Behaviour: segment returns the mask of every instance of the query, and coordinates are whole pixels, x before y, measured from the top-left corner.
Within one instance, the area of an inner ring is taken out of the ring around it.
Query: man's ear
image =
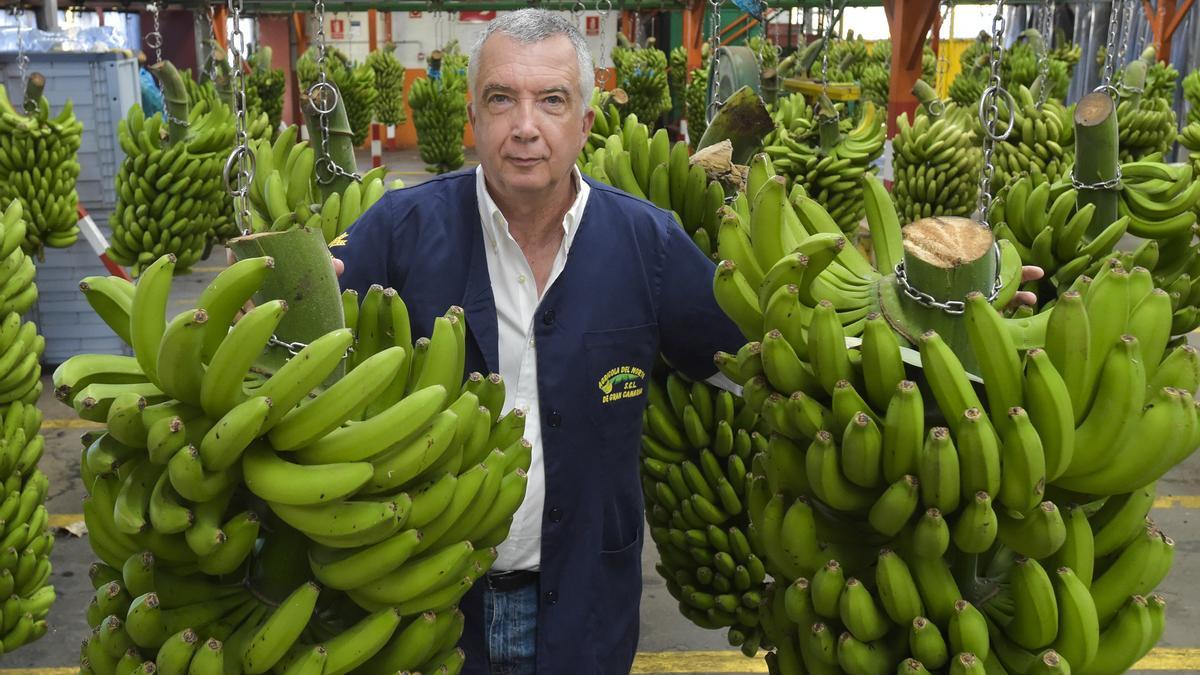
[[[473,128],[475,125],[475,115],[474,104],[473,100],[467,103],[467,107],[469,123]]]
[[[589,136],[593,127],[595,119],[595,109],[588,105],[583,117],[583,134],[586,139]]]

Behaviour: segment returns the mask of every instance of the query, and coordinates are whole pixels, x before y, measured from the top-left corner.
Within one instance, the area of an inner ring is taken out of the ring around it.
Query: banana
[[[214,418],[220,418],[246,399],[242,384],[250,367],[262,352],[288,308],[286,301],[274,300],[257,306],[245,314],[233,327],[212,356],[201,382],[199,402],[205,413]]]
[[[175,256],[167,255],[159,258],[144,271],[136,287],[130,310],[130,341],[142,370],[151,381],[157,382],[157,357],[166,326],[165,317],[168,295],[176,262]]]
[[[1121,606],[1131,595],[1148,593],[1164,579],[1174,557],[1174,542],[1153,527],[1146,527],[1091,584],[1089,597],[1093,599],[1095,611],[1101,624],[1106,624],[1118,611]]]
[[[365,462],[332,463],[312,466],[288,462],[264,443],[252,443],[246,452],[242,471],[247,488],[256,495],[270,502],[299,506],[305,506],[330,502],[349,497],[370,480],[374,472],[373,466]]]
[[[1008,424],[1002,435],[1001,458],[1001,479],[997,499],[1004,506],[1019,513],[1030,511],[1040,502],[1045,490],[1045,456],[1041,440],[1027,414],[1023,408],[1013,408],[1008,411]]]
[[[1059,631],[1052,648],[1075,668],[1086,669],[1095,657],[1099,649],[1100,631],[1095,604],[1088,590],[1069,568],[1061,567],[1056,570],[1053,578],[1055,593],[1059,610]]]
[[[268,619],[259,626],[243,652],[241,665],[246,673],[261,673],[266,672],[282,659],[286,652],[301,635],[311,616],[321,591],[315,584],[310,582],[302,585],[294,591],[273,611]]]

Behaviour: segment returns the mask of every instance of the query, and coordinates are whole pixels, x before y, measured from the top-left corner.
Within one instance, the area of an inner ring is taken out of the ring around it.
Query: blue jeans
[[[536,671],[536,648],[538,601],[538,583],[532,583],[521,588],[508,591],[500,591],[484,587],[484,614],[492,675],[534,675]]]

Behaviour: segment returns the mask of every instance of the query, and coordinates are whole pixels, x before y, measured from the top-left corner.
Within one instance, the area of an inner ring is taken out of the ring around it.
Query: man
[[[737,349],[745,340],[716,305],[711,292],[714,268],[664,210],[581,176],[574,164],[592,128],[593,114],[588,105],[594,71],[585,40],[566,18],[530,8],[493,20],[471,53],[469,75],[473,102],[470,111],[480,168],[443,176],[409,189],[390,192],[355,224],[333,254],[345,264],[341,284],[362,294],[375,282],[396,289],[408,306],[415,335],[430,335],[433,319],[454,304],[465,308],[469,333],[467,371],[500,372],[507,386],[506,406],[526,410],[526,437],[534,447],[528,491],[493,570],[460,604],[468,619],[463,639],[468,673],[625,673],[630,669],[637,643],[644,513],[638,471],[640,429],[649,375],[659,352],[693,379],[712,377],[714,352]],[[622,384],[622,397],[605,396],[606,375],[615,370],[634,376]]]

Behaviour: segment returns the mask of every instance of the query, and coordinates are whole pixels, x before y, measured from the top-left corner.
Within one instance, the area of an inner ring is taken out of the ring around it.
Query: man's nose
[[[519,140],[528,141],[537,139],[540,135],[538,123],[538,110],[535,101],[528,99],[521,99],[513,109],[512,132],[513,137]]]

